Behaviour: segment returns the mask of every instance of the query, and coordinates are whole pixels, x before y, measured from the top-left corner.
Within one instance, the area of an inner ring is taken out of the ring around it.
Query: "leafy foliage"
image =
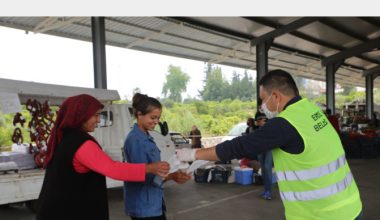
[[[182,98],[181,93],[186,91],[187,87],[187,83],[189,82],[190,78],[188,74],[182,71],[180,67],[170,65],[168,69],[169,74],[166,75],[166,81],[163,86],[162,93],[165,97],[170,99],[176,102],[181,102]]]
[[[205,71],[204,90],[200,91],[200,95],[204,101],[221,101],[227,99],[239,99],[245,101],[249,101],[253,100],[256,96],[256,83],[253,81],[251,76],[245,71],[242,78],[240,74],[234,72],[230,83],[224,78],[220,67],[214,67],[210,64],[207,64]]]
[[[197,125],[201,131],[203,136],[210,136],[225,135],[233,125],[243,121],[246,121],[247,117],[252,117],[256,110],[256,102],[251,101],[232,100],[228,99],[221,102],[213,101],[202,101],[197,100],[186,103],[175,103],[170,107],[164,104],[165,108],[162,115],[161,120],[167,122],[169,126],[169,130],[180,132],[184,134],[188,134],[193,124]]]

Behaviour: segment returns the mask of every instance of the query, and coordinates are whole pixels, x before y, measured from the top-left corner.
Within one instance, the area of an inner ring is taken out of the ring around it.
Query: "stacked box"
[[[243,185],[248,185],[253,183],[253,169],[251,168],[242,168],[238,167],[240,168],[235,168],[235,183]]]

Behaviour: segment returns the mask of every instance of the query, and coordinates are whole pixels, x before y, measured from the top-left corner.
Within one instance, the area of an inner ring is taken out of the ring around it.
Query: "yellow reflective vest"
[[[339,137],[335,130],[319,107],[312,103],[306,99],[301,100],[289,106],[277,116],[285,119],[298,131],[304,142],[304,151],[299,154],[291,154],[284,151],[279,148],[273,150],[273,157],[281,198],[285,207],[285,215],[287,220],[351,220],[356,218],[362,210],[362,205],[358,189],[348,164],[346,160],[344,151]]]

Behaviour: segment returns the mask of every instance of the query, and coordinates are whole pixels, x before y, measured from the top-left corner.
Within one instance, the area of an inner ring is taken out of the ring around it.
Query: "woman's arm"
[[[140,182],[145,181],[146,167],[145,163],[139,164],[125,163],[112,160],[105,152],[100,149],[98,145],[94,142],[89,140],[82,144],[77,151],[74,157],[73,161],[73,165],[75,170],[80,173],[84,173],[92,170],[103,175],[117,180],[128,181],[133,181]]]

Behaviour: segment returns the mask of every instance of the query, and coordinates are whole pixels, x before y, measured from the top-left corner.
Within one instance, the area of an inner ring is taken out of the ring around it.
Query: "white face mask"
[[[272,95],[270,95],[270,96],[266,102],[261,105],[261,107],[263,111],[263,112],[269,120],[270,119],[276,117],[278,114],[278,110],[279,104],[278,102],[276,111],[273,112],[268,109],[266,103],[271,99]]]

